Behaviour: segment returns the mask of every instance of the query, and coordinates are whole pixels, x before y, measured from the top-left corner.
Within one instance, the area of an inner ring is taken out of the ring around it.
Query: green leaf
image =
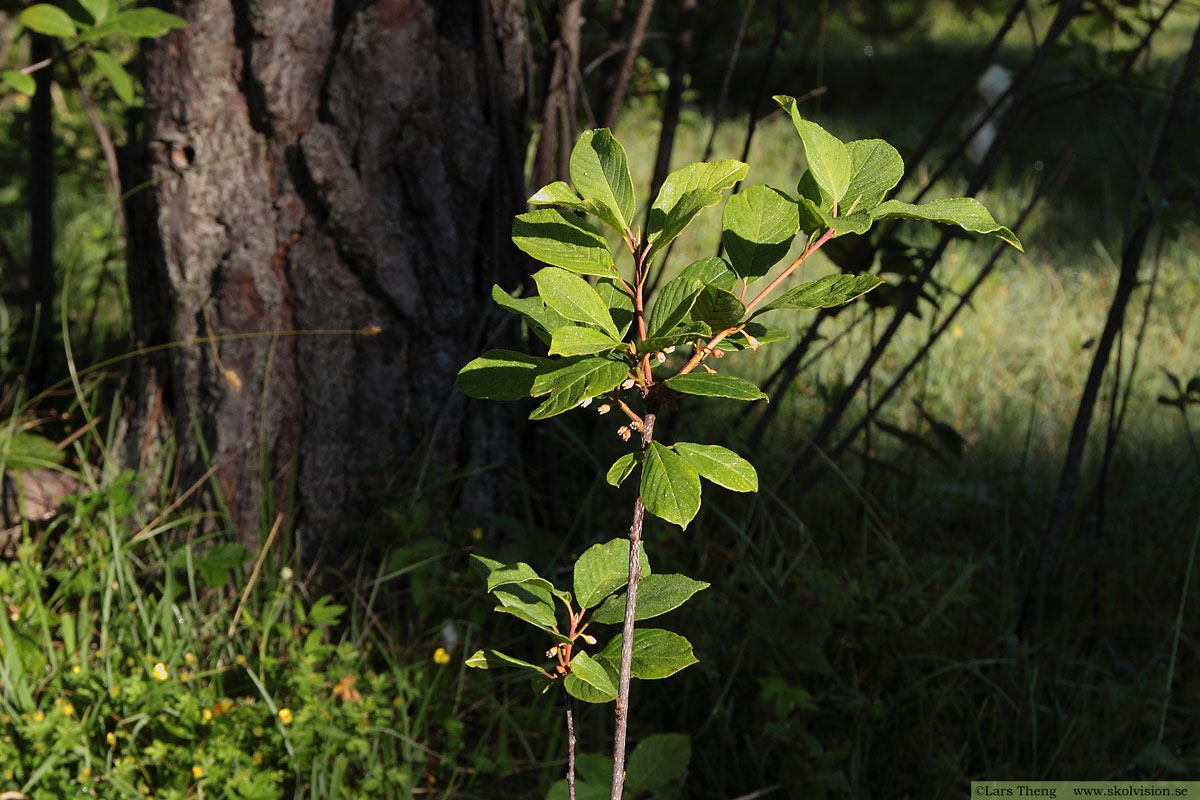
[[[605,543],[593,545],[580,556],[574,567],[574,584],[575,596],[580,608],[589,608],[598,604],[606,597],[627,584],[630,549],[629,539],[617,538]],[[643,547],[639,552],[639,561],[644,576],[650,574],[650,566]]]
[[[536,587],[548,592],[553,592],[553,587],[551,583],[540,576],[531,566],[524,562],[517,562],[492,569],[487,576],[487,589],[490,593],[497,588],[512,584],[527,585],[527,587]]]
[[[94,50],[91,55],[98,68],[107,79],[122,102],[130,105],[134,99],[134,92],[132,79],[124,67],[104,51]]]
[[[744,379],[729,375],[701,373],[693,372],[668,378],[663,382],[671,389],[686,394],[749,401],[768,398],[755,384]]]
[[[537,260],[582,275],[612,275],[615,271],[613,259],[604,236],[579,218],[556,209],[540,209],[519,215],[514,219],[511,238],[518,248]]]
[[[488,669],[506,667],[515,667],[532,671],[544,675],[544,670],[533,664],[499,652],[492,649],[480,649],[466,660],[465,664],[470,667],[480,669]]]
[[[657,210],[651,210],[651,242],[647,255],[647,264],[666,248],[669,243],[679,236],[701,211],[720,202],[721,197],[719,193],[702,189],[688,191],[667,213]],[[656,231],[652,226],[659,226]]]
[[[891,189],[895,187],[902,177],[904,169],[903,159],[895,148],[884,140],[874,139],[852,141],[846,144],[851,163],[851,178],[844,197],[844,209],[839,209],[842,215],[856,211],[869,211],[877,206]]]
[[[833,274],[809,282],[793,289],[758,310],[755,315],[774,309],[794,309],[805,310],[832,307],[848,303],[884,283],[882,279],[874,275]]]
[[[717,257],[711,257],[696,261],[681,270],[678,277],[691,278],[727,291],[733,292],[739,277],[724,259]]]
[[[509,350],[490,350],[470,362],[461,369],[454,384],[455,388],[472,398],[514,401],[531,396],[532,386],[537,376],[553,365],[552,361]]]
[[[601,278],[596,284],[595,289],[608,308],[610,314],[618,330],[619,338],[623,338],[628,331],[634,317],[634,304],[632,298],[615,279]]]
[[[214,545],[202,558],[192,561],[207,588],[223,588],[230,580],[230,571],[240,569],[254,554],[242,544],[226,542]]]
[[[18,21],[27,28],[37,33],[60,38],[67,38],[74,37],[77,31],[75,23],[65,11],[53,5],[42,3],[25,8],[18,16]]]
[[[545,631],[550,631],[556,623],[552,604],[534,599],[530,599],[530,593],[519,589],[499,589],[494,593],[496,598],[502,601],[500,605],[495,607],[494,611],[514,616],[531,625]]]
[[[0,431],[0,464],[5,470],[22,471],[51,468],[62,463],[66,455],[55,443],[39,435],[26,431]]]
[[[755,468],[746,460],[727,448],[716,445],[704,445],[678,441],[675,446],[676,452],[683,457],[696,469],[700,476],[729,490],[739,492],[756,492],[758,488],[758,477]]]
[[[556,205],[577,211],[588,211],[588,206],[565,181],[555,181],[538,190],[527,202],[532,205]]]
[[[560,314],[548,308],[539,296],[516,298],[509,294],[496,284],[492,289],[492,300],[506,310],[521,315],[526,321],[533,333],[548,345],[552,338],[553,331],[564,325],[570,324]]]
[[[682,457],[659,443],[652,441],[644,454],[640,488],[640,495],[648,512],[685,529],[699,510],[701,493],[698,473]]]
[[[547,306],[569,320],[595,325],[608,333],[615,339],[619,334],[606,304],[594,288],[583,279],[563,269],[549,266],[532,275],[540,295]]]
[[[675,633],[659,629],[642,628],[634,630],[633,653],[631,672],[634,677],[646,680],[665,678],[697,662],[690,643],[687,639]],[[622,636],[618,635],[608,642],[598,659],[619,663]]]
[[[534,381],[531,391],[535,397],[550,391],[551,396],[530,414],[530,419],[543,419],[571,410],[587,398],[597,396],[613,389],[625,380],[629,373],[629,365],[601,357],[594,357],[571,363],[552,371],[539,375]]]
[[[740,161],[724,160],[715,162],[690,164],[668,175],[649,213],[647,238],[650,248],[647,258],[652,259],[686,228],[701,210],[720,202],[722,192],[745,177],[748,166]]]
[[[635,619],[639,621],[653,618],[669,612],[681,606],[695,594],[709,587],[707,582],[697,581],[683,575],[675,574],[654,574],[645,576],[639,582]],[[617,624],[623,622],[626,602],[625,593],[608,597],[591,615],[591,620],[603,624]]]
[[[636,465],[637,461],[636,454],[628,453],[618,458],[610,468],[606,476],[606,481],[611,485],[618,488],[624,480],[631,474]]]
[[[704,283],[689,277],[679,276],[667,282],[659,291],[650,310],[647,328],[649,337],[657,337],[667,334],[678,324],[686,320],[696,300],[704,289]]]
[[[808,169],[821,189],[832,198],[835,203],[842,199],[850,183],[852,166],[850,156],[846,145],[815,123],[804,119],[800,116],[795,99],[787,96],[774,96],[775,101],[788,112],[803,143]]]
[[[595,661],[584,652],[578,652],[571,660],[571,674],[590,686],[609,700],[615,699],[617,695],[617,689],[608,672],[601,664]]]
[[[627,763],[626,785],[631,793],[650,791],[664,787],[683,778],[691,759],[691,744],[689,735],[676,733],[672,734],[654,734],[643,739],[632,752]]]
[[[581,652],[572,657],[572,672],[565,676],[563,684],[568,694],[584,702],[601,704],[613,701],[617,695],[615,686],[618,681],[618,673],[615,663],[600,659],[594,659]],[[599,676],[602,672],[608,678],[607,685],[614,687],[610,694],[607,688],[599,688],[589,681],[584,679],[584,675],[600,684],[604,682]],[[583,675],[575,672],[577,662],[581,663]],[[581,658],[586,660],[579,662]]]
[[[621,342],[613,338],[608,334],[598,330],[574,325],[568,325],[559,328],[554,332],[549,350],[549,355],[561,355],[566,356],[585,355],[610,351],[615,348],[622,346]]]
[[[27,74],[14,70],[4,70],[0,77],[7,86],[20,93],[29,96],[34,95],[36,91],[36,81],[32,75]]]
[[[746,280],[762,277],[781,259],[786,256],[800,225],[797,204],[781,192],[767,186],[754,186],[732,197],[726,204],[723,213],[723,243],[735,273]]]
[[[118,14],[110,20],[116,30],[137,38],[154,38],[167,34],[171,29],[187,27],[187,22],[183,18],[154,8],[145,7],[132,9]]]
[[[894,200],[884,202],[870,211],[875,220],[897,218],[916,219],[954,225],[971,232],[994,235],[1023,253],[1023,248],[1019,240],[1011,230],[998,224],[984,206],[977,199],[969,198],[938,199],[918,206]]]
[[[828,209],[822,207],[808,197],[801,196],[797,204],[798,212],[798,221],[800,230],[808,235],[823,231],[834,226],[833,217]]]
[[[711,285],[706,285],[692,306],[689,315],[693,321],[705,324],[714,330],[720,330],[735,325],[745,313],[745,306],[733,293]]]
[[[102,23],[108,15],[110,11],[110,0],[78,0],[79,4],[86,10],[96,24]]]
[[[857,211],[852,214],[834,218],[830,227],[834,230],[835,236],[841,236],[849,234],[860,235],[867,232],[873,224],[874,220],[868,211]]]
[[[624,236],[632,235],[631,224],[637,208],[625,150],[608,129],[584,131],[572,152],[569,167],[572,181],[580,196],[589,203],[589,210]]]

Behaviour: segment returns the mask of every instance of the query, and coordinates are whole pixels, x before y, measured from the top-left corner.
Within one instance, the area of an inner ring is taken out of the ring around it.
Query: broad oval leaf
[[[593,545],[580,556],[574,565],[573,582],[576,600],[581,608],[590,608],[598,604],[606,597],[627,584],[629,571],[630,542],[625,538],[617,538],[605,543]],[[644,577],[652,573],[643,546],[639,551],[639,563]]]
[[[685,529],[699,510],[701,493],[698,473],[686,460],[660,443],[652,441],[644,453],[640,489],[640,495],[646,510],[650,513]]]
[[[115,93],[125,104],[131,104],[134,99],[134,92],[132,78],[122,65],[105,52],[100,50],[94,50],[91,55],[96,65],[112,86]]]
[[[507,667],[515,667],[533,671],[539,674],[545,674],[541,668],[535,665],[492,649],[480,649],[470,656],[465,662],[467,666],[479,669],[487,669]]]
[[[631,793],[636,794],[661,788],[683,778],[691,759],[691,743],[689,735],[678,733],[650,735],[640,742],[629,757],[626,774],[626,785]]]
[[[506,310],[523,317],[533,333],[549,346],[554,331],[570,322],[547,306],[539,296],[515,298],[497,285],[492,286],[492,298],[495,303]]]
[[[835,236],[842,236],[850,234],[859,235],[867,232],[873,224],[874,220],[868,211],[857,211],[852,214],[833,218],[829,227],[834,231]]]
[[[636,678],[648,680],[665,678],[697,662],[690,642],[678,634],[661,629],[641,628],[634,631],[631,673]],[[608,642],[598,659],[619,663],[622,636],[618,635]]]
[[[615,361],[602,357],[590,357],[568,363],[540,374],[534,379],[530,394],[537,397],[550,392],[550,397],[530,414],[530,419],[544,419],[570,410],[578,406],[583,400],[600,395],[613,389],[625,380],[629,372],[629,366],[623,362]]]
[[[512,239],[516,246],[536,260],[583,275],[612,275],[616,269],[605,238],[580,219],[557,209],[540,209],[519,215],[513,220]]]
[[[636,466],[637,462],[636,454],[628,453],[618,458],[609,469],[605,480],[611,485],[618,488],[624,480],[630,475]]]
[[[658,292],[650,311],[648,322],[648,337],[659,337],[667,334],[680,323],[686,320],[695,302],[704,289],[704,284],[690,277],[678,276],[667,282]]]
[[[884,202],[871,210],[872,217],[877,220],[882,219],[901,218],[923,220],[955,225],[966,231],[992,235],[1011,245],[1019,251],[1023,252],[1022,244],[1011,230],[998,224],[982,203],[974,198],[962,198],[940,199],[917,205],[892,200]]]
[[[669,612],[681,606],[694,595],[710,586],[707,582],[697,581],[680,574],[652,574],[644,577],[639,581],[635,619],[639,621],[653,618]],[[591,615],[591,620],[603,624],[618,624],[623,622],[627,597],[623,594],[609,596]]]
[[[556,624],[553,602],[549,599],[549,595],[542,596],[537,589],[520,585],[512,585],[507,587],[496,589],[492,594],[500,603],[493,611],[514,616],[544,631],[550,631]]]
[[[648,264],[671,242],[680,235],[701,211],[720,202],[721,197],[719,193],[702,189],[697,189],[688,192],[673,206],[665,212],[657,209],[651,209],[650,238],[650,245],[646,258]]]
[[[758,477],[755,468],[746,460],[732,451],[722,446],[677,442],[674,450],[689,462],[702,477],[727,489],[738,492],[758,492]]]
[[[563,685],[568,694],[584,702],[601,704],[613,701],[617,695],[615,688],[618,681],[618,672],[614,662],[598,658],[594,659],[583,653],[579,653],[572,658],[572,671],[563,678]],[[602,672],[608,679],[608,685],[613,687],[611,692],[597,687],[588,680],[584,679],[583,675],[602,683],[598,675]],[[580,670],[582,674],[575,672],[577,660],[584,659]]]
[[[111,11],[116,11],[116,3],[109,0],[78,0],[80,5],[86,10],[93,19],[96,24],[102,23]]]
[[[768,398],[755,384],[744,379],[729,375],[693,372],[668,378],[663,382],[671,389],[686,394],[749,401]]]
[[[739,298],[732,293],[712,285],[706,285],[691,307],[689,315],[694,322],[706,324],[714,330],[720,330],[735,325],[745,313],[745,307]]]
[[[44,3],[39,3],[24,9],[18,16],[18,21],[27,28],[37,33],[60,38],[69,38],[75,36],[77,29],[75,23],[65,11],[56,6]]]
[[[607,306],[611,317],[618,330],[619,338],[623,338],[630,328],[635,315],[633,299],[614,278],[601,278],[596,284],[595,289]]]
[[[783,109],[788,112],[803,143],[808,169],[816,182],[836,203],[842,199],[849,185],[851,176],[851,160],[846,145],[819,125],[800,116],[795,98],[780,95],[773,98]]]
[[[724,207],[722,240],[734,272],[742,278],[752,280],[763,276],[787,254],[800,225],[797,204],[778,190],[765,186],[753,186],[730,198]]]
[[[696,261],[681,270],[678,277],[683,277],[697,280],[704,284],[712,285],[724,290],[732,292],[738,280],[738,275],[733,271],[725,260],[719,257],[711,257]]]
[[[588,211],[588,206],[565,181],[559,180],[547,185],[538,190],[527,202],[532,205],[556,205],[578,211]]]
[[[36,91],[36,81],[32,75],[27,74],[14,70],[4,70],[0,77],[7,86],[20,93],[31,97]]]
[[[580,277],[557,267],[546,267],[533,275],[539,294],[547,306],[569,320],[594,325],[609,333],[615,340],[619,335],[606,304],[594,288]]]
[[[577,192],[589,205],[591,212],[613,227],[624,236],[632,235],[631,224],[637,207],[625,150],[607,128],[586,131],[581,135],[571,154],[569,166],[572,181]]]
[[[571,673],[609,700],[615,699],[617,695],[616,686],[605,667],[595,661],[584,652],[578,652],[571,660]]]
[[[461,369],[454,384],[455,388],[472,398],[514,401],[529,397],[536,376],[553,365],[552,361],[509,350],[490,350],[470,362]]]
[[[568,325],[558,328],[553,334],[548,354],[566,356],[585,355],[606,352],[622,346],[622,343],[604,332],[591,328],[574,325]]]
[[[173,29],[187,27],[187,21],[181,17],[153,8],[134,8],[120,13],[110,20],[115,30],[137,38],[153,38],[165,35]]]
[[[874,289],[885,282],[876,275],[833,274],[812,281],[795,288],[758,310],[755,314],[774,309],[793,309],[806,310],[833,307],[847,303]]]
[[[690,164],[668,175],[649,212],[647,241],[651,245],[647,258],[651,259],[681,233],[700,211],[719,202],[723,191],[731,187],[745,176],[748,166],[742,162],[731,160]]]
[[[881,139],[868,139],[848,142],[846,146],[851,159],[851,178],[843,200],[842,216],[857,211],[869,211],[877,206],[891,189],[895,187],[903,176],[904,166],[902,157],[892,145]]]

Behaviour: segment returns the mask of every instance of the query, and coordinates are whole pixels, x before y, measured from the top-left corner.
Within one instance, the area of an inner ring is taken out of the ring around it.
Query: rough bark
[[[577,138],[577,102],[576,77],[579,73],[580,31],[584,21],[582,14],[582,0],[564,0],[559,21],[559,34],[551,48],[554,55],[544,99],[536,153],[531,175],[531,187],[535,189],[559,179],[566,180],[569,174],[569,157]]]
[[[376,490],[389,483],[410,488],[424,476],[424,453],[470,472],[495,463],[513,442],[502,410],[471,406],[449,388],[457,369],[475,353],[498,321],[484,306],[491,282],[514,284],[517,264],[506,239],[511,217],[523,204],[521,117],[527,60],[523,0],[479,0],[448,4],[425,0],[194,0],[165,6],[188,20],[188,28],[151,43],[146,53],[147,99],[141,151],[126,161],[126,186],[152,182],[128,201],[130,286],[136,345],[257,332],[259,337],[189,344],[138,362],[127,385],[125,456],[151,473],[171,435],[179,442],[174,480],[184,486],[214,463],[216,487],[240,538],[250,541],[294,488],[306,545],[334,541],[368,516]],[[380,335],[278,335],[272,332],[359,329],[379,325]],[[489,490],[476,483],[468,503],[486,507]]]

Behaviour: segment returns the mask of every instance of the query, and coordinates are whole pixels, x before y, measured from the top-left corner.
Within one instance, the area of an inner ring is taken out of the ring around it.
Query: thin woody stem
[[[568,792],[570,800],[575,800],[576,796],[575,787],[575,766],[576,740],[574,728],[572,703],[570,695],[564,690],[564,695],[566,715],[568,754],[568,763],[567,778]]]
[[[616,729],[613,754],[613,774],[611,788],[611,800],[621,800],[625,775],[625,764],[629,695],[633,641],[638,587],[641,575],[640,554],[645,507],[639,494],[635,502],[630,534],[629,576],[622,639],[616,707]],[[652,440],[656,415],[648,412],[645,417],[642,432],[642,447],[643,453]]]

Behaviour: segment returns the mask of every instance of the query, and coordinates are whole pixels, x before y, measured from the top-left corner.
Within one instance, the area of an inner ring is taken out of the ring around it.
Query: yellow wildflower
[[[192,770],[193,778],[198,779],[203,778],[205,774],[203,767],[199,765],[193,765]]]
[[[212,720],[213,714],[212,710],[208,708],[203,708],[201,714],[203,723],[207,723]]]
[[[111,731],[107,733],[105,738],[110,748],[115,748],[117,744],[117,740],[115,734]]]
[[[169,673],[166,665],[162,662],[157,662],[152,669],[152,674],[154,678],[160,681],[166,681],[169,677]]]
[[[194,665],[196,661],[196,657],[194,653],[189,652],[184,654],[184,661],[189,665]]]
[[[109,687],[108,692],[109,696],[114,699],[120,696],[121,692],[121,688],[117,685],[112,685],[114,686]]]
[[[291,710],[286,707],[279,709],[278,714],[280,721],[285,725],[291,724],[293,720],[293,716]]]
[[[438,647],[434,653],[433,660],[440,665],[447,665],[451,660],[451,656],[444,647]]]

